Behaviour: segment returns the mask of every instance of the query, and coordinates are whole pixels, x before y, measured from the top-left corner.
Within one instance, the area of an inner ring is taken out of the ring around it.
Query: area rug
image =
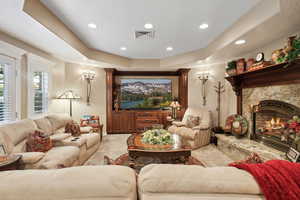
[[[104,156],[104,164],[109,165],[118,165],[127,166],[133,169],[138,173],[143,167],[149,164],[162,164],[162,163],[159,159],[151,157],[140,157],[134,160],[134,161],[130,159],[128,153],[126,153],[119,156],[119,157],[114,160],[108,157],[109,156]],[[197,165],[204,166],[204,164],[200,161],[192,156],[190,156],[188,161],[187,162],[175,161],[171,163],[174,164],[178,164],[193,165]]]

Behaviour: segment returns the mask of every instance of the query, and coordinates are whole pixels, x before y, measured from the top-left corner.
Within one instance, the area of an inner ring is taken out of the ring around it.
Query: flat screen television
[[[153,110],[158,109],[167,109],[172,101],[172,79],[137,78],[139,79],[133,78],[121,78],[120,83],[121,81],[120,87],[121,91],[120,100],[120,109],[149,109]]]

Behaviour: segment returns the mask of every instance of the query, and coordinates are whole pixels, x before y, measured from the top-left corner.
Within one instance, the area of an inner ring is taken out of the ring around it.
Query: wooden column
[[[180,69],[178,70],[179,76],[179,101],[181,105],[184,110],[188,108],[188,71],[189,73],[190,69]]]
[[[105,69],[106,73],[106,107],[107,125],[106,130],[107,128],[107,133],[112,133],[113,119],[112,121],[113,103],[113,93],[114,75],[114,69],[108,68]]]

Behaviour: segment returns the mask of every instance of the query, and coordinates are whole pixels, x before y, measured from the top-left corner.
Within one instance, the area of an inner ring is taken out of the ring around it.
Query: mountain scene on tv
[[[121,79],[121,109],[161,109],[165,108],[169,106],[172,100],[172,81],[169,79]]]

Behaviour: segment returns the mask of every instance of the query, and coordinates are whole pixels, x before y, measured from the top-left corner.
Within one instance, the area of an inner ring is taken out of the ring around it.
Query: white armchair
[[[169,127],[168,130],[170,133],[174,133],[179,135],[183,138],[185,143],[191,147],[192,149],[196,149],[206,145],[210,143],[210,138],[211,134],[210,130],[211,126],[211,113],[209,110],[205,109],[196,109],[188,108],[185,113],[182,121],[176,121],[171,124],[173,125]],[[192,128],[188,128],[187,126],[188,116],[190,115],[195,116],[199,116],[200,118],[200,123],[199,125]]]

